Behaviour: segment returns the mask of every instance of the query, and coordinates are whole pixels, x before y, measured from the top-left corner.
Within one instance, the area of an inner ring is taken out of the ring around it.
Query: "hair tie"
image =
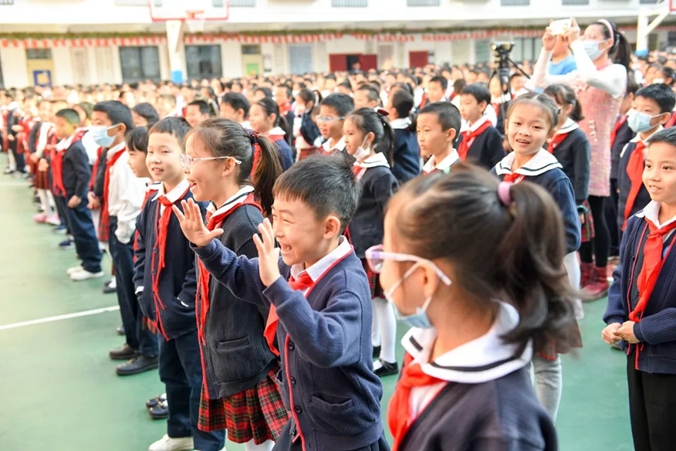
[[[511,195],[510,191],[513,183],[509,182],[503,182],[505,181],[499,183],[497,191],[498,197],[503,205],[507,207],[511,206],[512,202]]]
[[[379,116],[385,117],[389,116],[389,112],[385,109],[381,107],[375,107],[374,110]]]
[[[259,133],[255,131],[251,130],[247,130],[247,134],[248,134],[251,145],[253,146],[257,144],[258,144]]]

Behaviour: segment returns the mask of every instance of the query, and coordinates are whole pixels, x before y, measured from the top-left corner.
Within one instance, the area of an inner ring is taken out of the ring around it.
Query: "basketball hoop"
[[[205,19],[203,10],[186,10],[186,16],[185,23],[189,32],[192,33],[200,33],[204,31],[206,19]]]

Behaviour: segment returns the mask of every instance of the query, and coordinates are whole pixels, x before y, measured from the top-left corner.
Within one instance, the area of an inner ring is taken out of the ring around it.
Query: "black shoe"
[[[110,285],[109,284],[105,284],[102,291],[103,291],[104,294],[107,294],[116,293],[116,288],[114,287],[110,287]],[[119,335],[124,335],[124,332],[121,334]]]
[[[168,407],[166,402],[161,402],[155,406],[148,409],[150,417],[154,420],[160,420],[168,418]]]
[[[381,350],[381,346],[373,346],[373,355],[372,353],[373,358],[379,358]]]
[[[131,348],[126,342],[122,347],[114,349],[109,352],[109,357],[113,360],[128,360],[136,357],[138,353],[135,349]]]
[[[133,375],[158,368],[158,356],[145,356],[140,354],[127,362],[118,366],[116,370],[117,375],[122,376]]]
[[[380,359],[381,367],[375,370],[374,372],[377,376],[381,377],[398,374],[399,372],[398,363],[396,362],[392,363],[386,362]]]
[[[145,405],[149,409],[158,405],[162,402],[166,402],[166,393],[163,393],[153,398],[148,400]]]
[[[125,331],[124,326],[119,326],[121,327],[116,328],[116,333],[121,336],[123,336],[125,335]]]

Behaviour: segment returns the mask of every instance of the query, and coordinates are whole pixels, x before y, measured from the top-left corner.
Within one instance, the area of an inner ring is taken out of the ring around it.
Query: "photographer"
[[[630,61],[631,49],[627,40],[610,21],[601,19],[587,27],[583,36],[576,21],[572,18],[570,26],[555,32],[561,33],[559,38],[553,34],[550,27],[546,28],[542,39],[543,47],[536,65],[532,81],[537,88],[544,88],[553,83],[563,83],[575,88],[585,119],[578,124],[586,134],[591,146],[591,169],[588,201],[591,209],[594,225],[594,237],[592,242],[583,244],[580,248],[580,256],[583,263],[594,263],[595,270],[585,290],[591,298],[597,299],[605,296],[608,289],[607,264],[610,245],[609,233],[604,214],[604,203],[610,194],[610,149],[611,133],[619,113],[620,106],[626,87]],[[555,76],[546,73],[558,39],[562,39],[572,49],[577,69],[565,75]]]

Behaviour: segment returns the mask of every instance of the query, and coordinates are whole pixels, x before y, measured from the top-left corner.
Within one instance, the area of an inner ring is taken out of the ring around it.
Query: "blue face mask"
[[[651,124],[652,119],[658,116],[652,116],[646,113],[639,112],[635,110],[631,110],[628,115],[627,123],[631,130],[636,133],[640,133],[645,132],[653,128]]]
[[[584,39],[583,43],[585,51],[592,61],[596,61],[604,52],[598,48],[602,41],[585,40]]]
[[[89,133],[92,138],[97,145],[104,148],[109,148],[115,140],[115,136],[108,136],[108,129],[115,127],[97,126],[93,126],[89,128]]]
[[[395,307],[395,314],[398,320],[410,327],[414,327],[422,329],[427,329],[433,327],[433,326],[426,312],[427,309],[432,300],[432,296],[426,299],[422,306],[416,308],[416,314],[406,315],[401,313],[392,299],[394,291],[403,283],[406,278],[412,274],[414,270],[418,267],[419,263],[417,263],[409,269],[399,281],[383,293],[387,301]]]

